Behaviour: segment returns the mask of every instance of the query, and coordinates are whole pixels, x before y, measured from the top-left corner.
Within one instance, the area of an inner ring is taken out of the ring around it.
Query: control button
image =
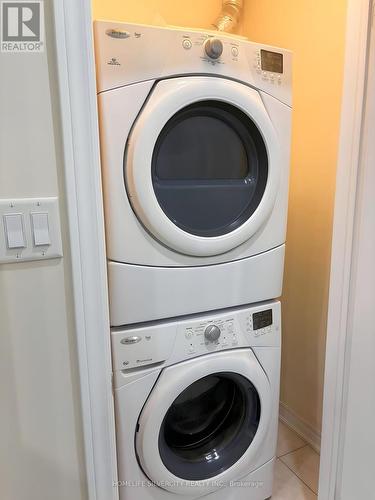
[[[190,39],[184,39],[182,43],[182,45],[184,49],[189,50],[192,48],[192,43]]]
[[[216,38],[209,38],[205,43],[205,51],[208,56],[212,59],[216,60],[217,59],[222,55],[223,49],[223,44],[220,39]]]
[[[7,241],[7,245],[8,249],[25,248],[25,239],[23,227],[23,218],[22,214],[4,214],[4,225]]]
[[[232,47],[231,50],[232,55],[235,57],[237,57],[239,52],[238,48],[236,47]]]
[[[128,336],[130,337],[126,337],[122,339],[121,339],[120,343],[126,345],[136,344],[136,343],[140,342],[142,338],[138,336]]]
[[[221,332],[218,326],[214,325],[210,325],[205,329],[204,334],[205,337],[208,341],[213,342],[214,342],[220,338]]]
[[[190,330],[186,330],[185,333],[185,338],[188,339],[192,338],[193,334],[194,333]]]
[[[190,346],[188,350],[189,353],[191,354],[195,352],[194,346]]]
[[[33,229],[34,245],[37,246],[41,246],[50,245],[51,243],[49,231],[48,213],[31,213],[32,229]]]

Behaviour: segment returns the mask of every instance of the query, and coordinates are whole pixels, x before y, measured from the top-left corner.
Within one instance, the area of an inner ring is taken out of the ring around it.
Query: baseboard
[[[293,430],[297,434],[303,439],[316,451],[320,453],[321,438],[321,434],[317,431],[309,424],[302,419],[292,410],[284,403],[280,402],[279,409],[279,414],[280,420]]]

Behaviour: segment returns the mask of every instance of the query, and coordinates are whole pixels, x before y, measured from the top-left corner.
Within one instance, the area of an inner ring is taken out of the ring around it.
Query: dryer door
[[[238,479],[255,468],[257,454],[268,430],[271,407],[271,390],[267,377],[251,349],[238,349],[204,356],[166,368],[161,374],[144,407],[140,416],[136,436],[136,451],[143,470],[150,480],[165,489],[176,493],[189,495],[214,490],[220,486],[220,482]]]
[[[168,247],[188,255],[205,256],[220,254],[231,250],[253,236],[261,227],[270,215],[277,195],[279,180],[279,143],[272,124],[258,92],[240,83],[219,78],[207,77],[189,77],[161,81],[156,85],[133,128],[125,153],[125,175],[128,194],[135,213],[151,234]]]

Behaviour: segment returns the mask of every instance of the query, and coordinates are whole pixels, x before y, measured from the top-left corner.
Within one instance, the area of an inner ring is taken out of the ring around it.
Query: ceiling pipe
[[[215,22],[213,24],[214,28],[219,31],[228,32],[233,32],[236,28],[238,24],[240,19],[243,6],[243,0],[223,0],[222,10]]]

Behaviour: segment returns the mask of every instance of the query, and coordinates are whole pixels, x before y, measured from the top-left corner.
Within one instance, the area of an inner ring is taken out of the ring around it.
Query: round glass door
[[[166,216],[178,227],[188,233],[203,237],[213,237],[227,234],[235,230],[250,218],[260,203],[266,188],[268,173],[268,159],[266,146],[260,131],[250,117],[233,105],[220,101],[199,101],[180,110],[169,120],[161,131],[156,142],[152,158],[152,181],[155,194],[159,204]]]
[[[168,78],[156,84],[132,129],[124,150],[124,173],[127,196],[134,212],[149,234],[168,248],[183,254],[202,257],[219,255],[232,250],[248,240],[264,225],[272,213],[279,189],[281,149],[277,135],[270,117],[258,92],[243,84],[221,78],[209,77]]]
[[[237,462],[250,446],[259,426],[261,411],[260,398],[253,384],[243,376],[238,374],[223,372],[206,376],[196,381],[183,391],[174,401],[166,413],[160,429],[158,443],[160,456],[165,467],[177,477],[187,480],[202,480],[214,477],[228,469]]]

